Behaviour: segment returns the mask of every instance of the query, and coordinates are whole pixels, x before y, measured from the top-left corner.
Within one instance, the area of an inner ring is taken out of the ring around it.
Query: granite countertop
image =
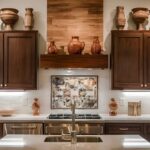
[[[44,135],[8,135],[6,136],[0,140],[0,150],[43,150],[41,149],[46,150],[92,150],[90,149],[99,150],[127,150],[125,149],[132,150],[137,150],[135,149],[142,150],[146,150],[150,149],[150,143],[141,137],[137,135],[100,135],[100,137],[102,140],[102,142],[95,143],[85,142],[74,144],[69,143],[71,142],[44,142],[44,139],[48,136]]]
[[[128,122],[135,123],[150,123],[150,115],[148,114],[144,114],[140,116],[129,116],[126,114],[119,114],[116,116],[110,116],[107,114],[100,114],[101,118],[102,119],[76,119],[77,122],[81,122],[83,121],[90,122],[111,123],[123,122],[123,123],[127,122],[130,123]],[[0,122],[43,122],[41,123],[46,122],[50,122],[54,121],[55,123],[55,121],[59,122],[60,120],[60,122],[64,121],[62,122],[72,121],[69,119],[48,119],[48,114],[42,114],[38,116],[34,116],[31,114],[13,114],[13,115],[8,117],[4,117],[0,116]]]

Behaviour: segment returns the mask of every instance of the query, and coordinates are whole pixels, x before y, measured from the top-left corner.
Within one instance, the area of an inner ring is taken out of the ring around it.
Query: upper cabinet
[[[112,77],[112,89],[150,89],[150,32],[148,31],[112,31],[112,50],[111,57]]]
[[[37,69],[36,71],[37,66],[36,64],[37,54],[36,43],[37,31],[6,31],[2,32],[1,30],[0,35],[0,89],[22,89],[27,90],[32,89],[36,89],[36,80]]]

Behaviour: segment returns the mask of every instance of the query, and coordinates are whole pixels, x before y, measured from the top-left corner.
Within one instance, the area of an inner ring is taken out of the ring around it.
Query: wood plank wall
[[[64,47],[65,51],[67,51],[67,46],[72,36],[79,36],[80,40],[85,42],[85,48],[84,53],[86,50],[86,52],[90,51],[90,48],[93,40],[93,36],[99,36],[100,41],[103,41],[103,0],[47,0],[47,18],[47,40],[49,41],[53,40],[55,41],[58,48],[63,47]]]

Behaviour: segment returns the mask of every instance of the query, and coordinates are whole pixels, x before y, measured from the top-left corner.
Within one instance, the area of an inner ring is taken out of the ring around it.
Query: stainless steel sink
[[[102,139],[99,137],[95,137],[85,136],[83,137],[77,137],[77,142],[102,142]],[[71,142],[71,139],[64,139],[60,136],[48,136],[50,137],[46,137],[44,141],[45,142]]]

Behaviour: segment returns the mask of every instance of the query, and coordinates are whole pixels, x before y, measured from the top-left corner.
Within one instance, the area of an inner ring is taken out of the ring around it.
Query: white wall
[[[110,87],[111,80],[110,75],[110,70],[108,69],[103,70],[99,69],[92,69],[94,70],[86,69],[73,69],[69,71],[69,73],[67,69],[48,69],[50,70],[39,69],[38,74],[38,90],[34,91],[25,91],[19,95],[8,95],[8,93],[0,94],[0,107],[15,107],[18,113],[31,113],[31,105],[34,97],[38,97],[40,99],[41,107],[41,113],[58,112],[65,112],[70,110],[50,110],[50,76],[57,74],[71,74],[82,75],[91,74],[99,76],[99,109],[93,110],[77,110],[78,112],[99,113],[108,113],[108,103],[111,97],[115,97],[118,101],[119,105],[118,113],[127,113],[127,101],[142,100],[142,113],[150,113],[150,108],[149,110],[150,102],[150,92],[143,92],[145,93],[137,92],[127,93],[120,91],[112,91]],[[22,30],[24,29],[23,22],[25,11],[25,7],[32,7],[34,10],[34,14],[35,22],[34,29],[39,31],[38,44],[38,49],[40,53],[44,53],[45,45],[46,47],[47,17],[47,4],[46,0],[27,0],[23,2],[19,0],[0,0],[0,8],[11,7],[15,8],[19,10],[19,22],[15,25],[15,29]],[[125,29],[135,29],[135,26],[129,14],[132,8],[137,7],[145,7],[150,6],[150,1],[148,0],[136,1],[138,0],[104,0],[104,42],[106,50],[106,53],[110,54],[111,48],[111,39],[110,30],[115,29],[114,20],[116,6],[121,5],[125,7],[125,13],[127,21]],[[146,27],[147,31],[150,26],[149,23]]]

